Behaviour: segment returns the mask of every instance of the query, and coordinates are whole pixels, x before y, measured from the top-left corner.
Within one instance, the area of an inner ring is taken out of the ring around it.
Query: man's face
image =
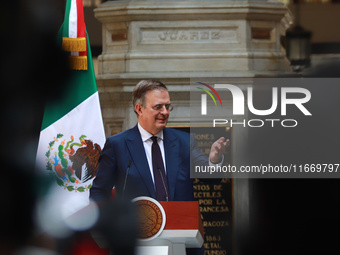
[[[145,96],[145,108],[137,103],[135,109],[139,116],[138,120],[141,126],[147,131],[153,135],[155,135],[158,133],[166,126],[170,112],[165,106],[170,104],[170,98],[169,94],[167,90],[160,90],[152,90],[147,92]]]

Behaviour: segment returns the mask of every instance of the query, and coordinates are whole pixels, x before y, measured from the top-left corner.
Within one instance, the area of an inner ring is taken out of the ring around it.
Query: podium
[[[165,221],[164,228],[157,234],[153,237],[138,240],[136,255],[185,255],[186,253],[185,248],[200,248],[203,244],[203,239],[204,235],[201,215],[199,209],[198,202],[177,202],[158,202],[164,210],[165,216]],[[155,200],[152,200],[155,204]]]
[[[145,228],[141,230],[141,237],[138,239],[136,249],[136,255],[186,255],[186,248],[199,248],[203,245],[204,239],[204,235],[202,221],[198,203],[197,201],[186,201],[180,202],[176,201],[166,202],[160,202],[148,197],[138,197],[132,201],[142,207],[144,219],[140,227]],[[100,237],[93,236],[94,239],[101,248],[107,248],[101,242]]]

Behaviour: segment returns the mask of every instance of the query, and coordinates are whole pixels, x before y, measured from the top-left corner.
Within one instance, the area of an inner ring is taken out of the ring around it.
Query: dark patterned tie
[[[167,178],[165,172],[164,165],[161,152],[157,140],[158,139],[156,136],[152,136],[151,138],[153,142],[152,147],[152,158],[153,170],[154,178],[156,193],[156,199],[159,201],[168,201],[168,185]]]

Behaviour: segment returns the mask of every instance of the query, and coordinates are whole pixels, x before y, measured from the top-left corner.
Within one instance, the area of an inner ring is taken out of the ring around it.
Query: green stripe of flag
[[[67,1],[66,4],[64,19],[64,20],[61,30],[60,28],[60,32],[61,32],[63,37],[69,37],[69,18],[71,6],[71,1]]]
[[[70,70],[71,76],[67,81],[67,83],[62,86],[63,95],[59,98],[50,102],[46,102],[44,115],[41,130],[43,130],[64,116],[69,112],[75,108],[81,103],[95,93],[97,89],[93,65],[90,47],[87,46],[88,70]],[[61,35],[62,27],[58,34],[58,42],[61,48],[62,35]],[[90,46],[88,35],[87,36],[87,45]],[[55,90],[61,89],[56,87]]]

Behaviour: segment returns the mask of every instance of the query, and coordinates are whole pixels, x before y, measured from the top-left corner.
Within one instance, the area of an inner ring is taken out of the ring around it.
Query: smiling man
[[[222,137],[212,145],[209,158],[201,153],[195,143],[190,143],[190,134],[166,127],[172,107],[167,87],[159,81],[151,80],[142,80],[135,87],[133,93],[133,106],[138,119],[138,124],[133,128],[112,136],[107,139],[99,160],[97,175],[90,190],[90,199],[94,201],[106,201],[110,199],[113,187],[115,187],[116,196],[130,199],[140,196],[147,196],[162,201],[194,201],[192,178],[190,179],[190,164],[203,165],[216,164],[223,161],[223,154],[229,145],[229,141]]]

